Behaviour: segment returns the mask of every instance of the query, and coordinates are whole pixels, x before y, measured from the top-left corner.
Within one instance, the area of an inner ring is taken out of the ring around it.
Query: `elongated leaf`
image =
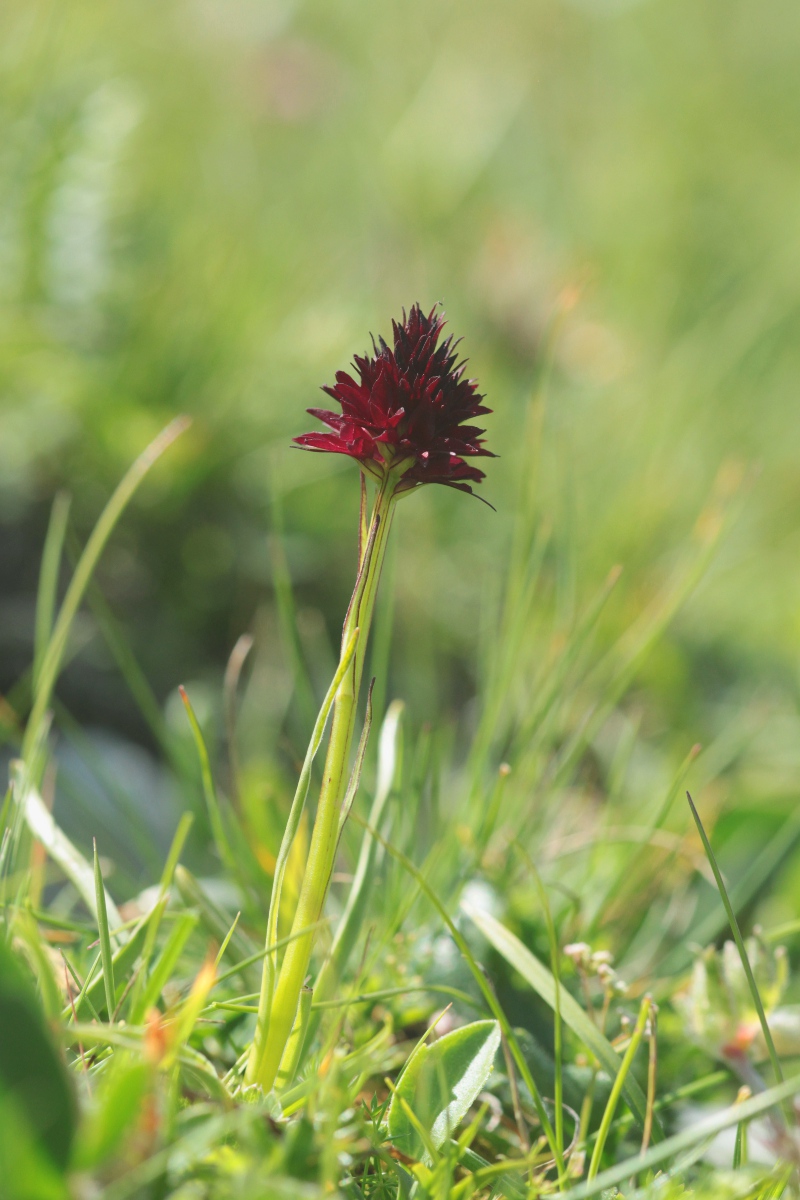
[[[355,653],[360,632],[357,627],[350,636],[318,715],[306,753],[280,846],[276,863],[268,915],[266,940],[267,952],[264,958],[259,1005],[259,1018],[248,1064],[248,1080],[254,1078],[264,1048],[263,1044],[272,1004],[277,964],[270,948],[276,942],[283,884],[288,860],[305,807],[310,782],[312,765],[321,744],[328,718],[340,685]]]
[[[551,1008],[555,1009],[556,991],[555,981],[551,973],[523,944],[518,938],[488,913],[476,909],[462,900],[462,909],[499,953],[529,984]],[[560,1003],[562,1019],[594,1055],[612,1078],[616,1078],[622,1065],[622,1060],[591,1019],[569,993],[563,987],[560,992]],[[623,1087],[623,1094],[640,1127],[644,1125],[646,1110],[645,1096],[637,1081],[629,1074]],[[659,1140],[664,1136],[660,1128],[654,1121],[653,1137]]]
[[[323,1002],[333,995],[346,967],[361,928],[367,907],[381,848],[369,831],[365,829],[353,882],[344,912],[336,932],[330,954],[320,972],[314,989],[317,1002]],[[385,807],[393,787],[397,768],[399,727],[404,707],[403,701],[395,700],[389,707],[381,729],[379,744],[377,785],[368,823],[374,827],[380,827]],[[318,1010],[312,1014],[307,1045],[311,1042],[319,1022],[320,1014]]]
[[[492,1020],[482,1020],[453,1031],[432,1044],[422,1043],[414,1051],[394,1093],[387,1117],[388,1130],[394,1145],[408,1156],[431,1161],[422,1138],[408,1115],[407,1105],[426,1132],[433,1146],[437,1149],[451,1136],[489,1079],[501,1038],[499,1022]]]
[[[374,677],[369,685],[364,723],[357,750],[355,760],[346,792],[341,805],[338,829],[338,837],[340,838],[359,787],[362,769],[372,723],[372,695],[375,682]]]

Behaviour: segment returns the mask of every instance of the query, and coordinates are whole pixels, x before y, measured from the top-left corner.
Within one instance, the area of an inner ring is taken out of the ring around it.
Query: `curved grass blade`
[[[734,909],[731,903],[715,856],[691,795],[687,792],[687,799],[700,836],[724,906],[759,1020],[772,1067],[777,1083],[783,1082],[783,1076],[772,1036],[738,922]]]
[[[142,452],[129,469],[107,503],[87,542],[68,587],[49,641],[42,657],[39,674],[36,680],[33,705],[24,738],[22,757],[27,761],[39,738],[40,731],[61,666],[71,627],[97,563],[116,524],[128,503],[148,472],[165,451],[189,426],[191,419],[184,415],[173,420]]]
[[[49,855],[62,869],[73,884],[95,918],[99,921],[93,868],[56,823],[37,790],[30,782],[23,762],[16,760],[11,767],[12,786],[16,803],[31,832],[44,846]],[[124,924],[115,903],[104,889],[107,916],[111,926],[116,930]],[[124,935],[118,935],[118,941],[124,941]]]
[[[551,1008],[555,1009],[556,985],[553,975],[523,944],[519,939],[492,916],[462,901],[462,909],[502,957],[523,976],[533,989]],[[562,988],[560,992],[561,1014],[565,1022],[594,1055],[611,1077],[616,1078],[622,1066],[622,1060],[594,1023],[568,991]],[[637,1081],[629,1075],[623,1087],[623,1094],[640,1128],[643,1129],[646,1118],[646,1098]],[[657,1120],[653,1124],[654,1140],[662,1140],[663,1133]]]
[[[198,924],[198,917],[191,913],[182,913],[175,923],[148,980],[138,1000],[135,1008],[131,1007],[130,1024],[137,1025],[142,1021],[150,1008],[157,1004],[163,990],[175,970],[186,943]]]
[[[37,595],[35,620],[33,677],[36,685],[40,674],[43,657],[52,633],[53,620],[56,607],[59,575],[71,501],[70,494],[60,490],[54,499],[43,550]]]

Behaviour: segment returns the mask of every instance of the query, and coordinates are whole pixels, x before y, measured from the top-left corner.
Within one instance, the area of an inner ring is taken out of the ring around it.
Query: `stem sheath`
[[[340,810],[346,790],[359,693],[372,617],[395,504],[393,472],[388,472],[377,494],[355,586],[343,629],[342,650],[343,655],[355,630],[359,630],[357,646],[336,694],[322,783],[306,866],[292,928],[293,933],[315,926],[321,915],[327,894],[338,842]],[[246,1076],[248,1084],[258,1084],[266,1092],[273,1088],[285,1048],[293,1027],[313,948],[314,932],[309,931],[288,944],[268,1006],[261,1007]]]

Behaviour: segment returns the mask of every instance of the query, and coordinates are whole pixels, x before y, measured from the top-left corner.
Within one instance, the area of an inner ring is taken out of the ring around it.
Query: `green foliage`
[[[84,1171],[98,1167],[116,1151],[123,1140],[140,1120],[144,1101],[152,1082],[153,1071],[149,1064],[131,1060],[122,1053],[114,1057],[108,1070],[103,1074],[91,1105],[85,1114],[72,1160],[76,1169]]]
[[[0,813],[0,1194],[10,1200],[264,1200],[490,1200],[545,1195],[774,1200],[797,1191],[798,889],[798,421],[798,6],[730,0],[563,0],[352,5],[338,0],[170,0],[148,7],[94,0],[8,0],[0,11],[0,735],[12,782]],[[279,967],[309,845],[303,807],[320,763],[304,750],[336,665],[336,646],[356,564],[359,487],[349,463],[289,450],[315,395],[406,304],[442,298],[491,407],[487,493],[497,512],[437,488],[400,504],[372,642],[373,720],[387,740],[365,747],[309,969],[308,1023],[273,1094],[242,1087],[265,955]],[[468,1072],[473,1038],[489,1053],[499,1024],[506,1038],[490,1075],[460,1090],[449,1138],[435,1120]],[[697,799],[714,871],[677,795],[688,785]],[[184,411],[193,423],[156,465],[160,429]],[[636,1011],[649,991],[659,1016],[632,1044]],[[764,1091],[770,1037],[787,1085]],[[762,1133],[775,1162],[756,1162]]]
[[[0,937],[0,1098],[3,1112],[2,1135],[3,1178],[12,1189],[18,1176],[21,1181],[18,1196],[36,1195],[34,1181],[41,1178],[42,1197],[64,1194],[64,1187],[55,1183],[57,1175],[68,1163],[76,1122],[76,1106],[73,1086],[59,1052],[54,1045],[29,978],[5,939]]]
[[[467,907],[467,913],[490,942],[509,963],[548,1004],[555,1008],[556,987],[554,978],[544,965],[508,930],[487,913],[477,912]],[[572,1028],[582,1042],[614,1078],[619,1074],[622,1064],[618,1056],[593,1021],[569,993],[562,995],[561,1010],[564,1021]],[[626,1078],[624,1086],[631,1109],[643,1124],[645,1115],[645,1098],[636,1080]]]
[[[455,1132],[488,1080],[500,1042],[500,1027],[496,1021],[477,1021],[446,1034],[431,1044],[422,1042],[408,1059],[399,1082],[393,1092],[387,1118],[387,1129],[394,1145],[405,1154],[415,1158],[427,1158],[430,1149],[434,1152]]]

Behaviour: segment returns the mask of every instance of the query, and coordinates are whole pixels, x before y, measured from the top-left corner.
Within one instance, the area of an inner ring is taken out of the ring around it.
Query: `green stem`
[[[342,644],[343,654],[357,628],[359,632],[356,650],[336,694],[322,783],[306,866],[292,928],[293,933],[314,925],[319,921],[327,894],[338,841],[340,809],[347,785],[349,761],[357,712],[357,705],[371,621],[395,503],[395,474],[388,471],[377,495],[357,580],[344,626]],[[285,1047],[292,1030],[313,947],[314,932],[308,932],[288,944],[268,1010],[259,1012],[253,1048],[246,1076],[248,1084],[258,1084],[266,1093],[273,1087]]]
[[[630,1042],[615,1080],[605,1109],[595,1144],[586,1181],[591,1181],[597,1176],[605,1144],[624,1082],[645,1032],[646,1024],[652,1008],[652,999],[648,996],[644,996],[636,1024]]]

